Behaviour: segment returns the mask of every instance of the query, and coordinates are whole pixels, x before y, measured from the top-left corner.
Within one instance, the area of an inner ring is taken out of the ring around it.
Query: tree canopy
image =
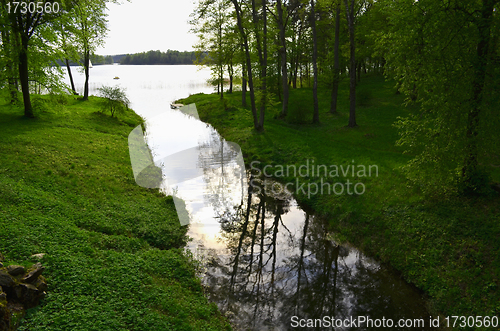
[[[396,81],[395,91],[407,95],[407,106],[414,110],[410,116],[401,117],[397,123],[401,136],[398,144],[405,147],[413,157],[406,168],[409,178],[421,184],[424,190],[442,189],[465,194],[478,194],[482,187],[487,187],[488,177],[482,166],[498,156],[499,147],[497,106],[499,102],[500,67],[499,0],[464,1],[410,0],[309,0],[271,1],[239,0],[225,1],[201,0],[195,14],[195,31],[199,37],[198,50],[206,52],[210,56],[202,63],[212,65],[220,85],[235,72],[242,72],[241,79],[249,85],[254,128],[259,131],[264,130],[265,110],[270,96],[276,95],[283,101],[280,115],[284,120],[321,122],[317,104],[317,86],[332,88],[331,112],[337,115],[338,85],[342,79],[350,79],[350,99],[348,128],[365,124],[356,122],[356,114],[364,101],[358,87],[362,74],[381,73]],[[312,87],[310,106],[288,113],[288,91],[290,87]],[[239,46],[238,52],[231,51],[227,40]],[[223,98],[223,85],[219,92]]]

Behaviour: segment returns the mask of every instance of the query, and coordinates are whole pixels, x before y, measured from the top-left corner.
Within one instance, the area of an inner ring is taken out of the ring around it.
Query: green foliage
[[[167,52],[155,51],[151,50],[151,51],[133,54],[128,54],[120,59],[120,64],[129,65],[166,65],[189,64],[193,64],[196,59],[196,53],[187,51],[183,52],[172,50],[167,50]]]
[[[312,89],[304,89],[299,90],[294,93],[290,94],[289,107],[287,121],[291,123],[297,124],[301,124],[310,123],[312,116],[313,112],[313,108]]]
[[[114,62],[112,57],[110,56],[105,56],[94,54],[92,55],[91,55],[90,59],[93,65],[98,65],[113,64]],[[82,61],[83,63],[83,60]]]
[[[186,227],[180,226],[172,198],[163,196],[159,191],[142,188],[135,184],[128,153],[127,138],[132,128],[140,124],[143,120],[129,109],[118,119],[97,113],[100,101],[95,97],[90,97],[88,103],[71,96],[61,97],[41,96],[47,110],[34,121],[19,117],[19,106],[8,105],[4,98],[0,99],[0,249],[7,259],[23,265],[30,265],[37,261],[29,257],[36,253],[47,253],[42,260],[49,286],[46,297],[40,306],[29,311],[18,330],[130,330],[145,331],[168,330],[230,330],[229,326],[213,304],[209,304],[203,293],[200,281],[195,275],[195,265],[181,248],[187,242]]]
[[[103,86],[98,89],[100,95],[104,98],[102,102],[101,106],[104,111],[110,111],[112,117],[114,117],[114,113],[118,113],[122,114],[127,110],[130,102],[125,93],[125,89],[118,86]]]
[[[376,3],[390,16],[390,24],[378,34],[379,51],[386,55],[388,74],[396,78],[401,91],[407,94],[409,103],[414,103],[416,108],[407,118],[401,118],[397,125],[401,135],[398,144],[405,147],[408,153],[415,157],[405,168],[410,179],[430,193],[463,192],[457,185],[471,185],[469,191],[477,191],[473,186],[478,185],[476,171],[480,172],[479,165],[489,162],[492,151],[498,150],[500,137],[497,128],[500,122],[493,105],[500,102],[499,86],[500,80],[494,74],[495,66],[492,60],[500,54],[490,46],[490,54],[485,56],[478,54],[482,42],[481,31],[487,22],[471,13],[487,13],[486,6],[487,1],[453,1],[448,4],[437,1],[381,1]],[[498,15],[492,15],[492,26],[499,25]],[[487,80],[482,81],[481,73],[486,73]],[[491,37],[494,41],[495,35],[492,28]]]

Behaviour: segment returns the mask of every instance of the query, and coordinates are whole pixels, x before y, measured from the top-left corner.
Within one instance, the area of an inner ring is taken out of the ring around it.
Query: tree
[[[355,0],[344,0],[348,25],[349,33],[350,57],[349,76],[350,74],[350,90],[349,95],[350,103],[349,118],[348,127],[357,127],[356,120],[356,76],[355,37],[355,28],[354,24],[355,12],[354,13]]]
[[[264,122],[267,99],[267,26],[267,0],[262,0],[260,15],[255,0],[251,0],[252,13],[254,33],[255,40],[260,66],[260,99],[259,97],[260,104],[260,108],[258,122],[256,129],[258,131],[264,131]],[[260,22],[262,17],[262,25]]]
[[[318,87],[318,68],[317,61],[318,55],[317,44],[318,44],[317,40],[316,23],[315,0],[311,0],[311,22],[313,42],[313,54],[312,56],[314,81],[313,86],[313,97],[314,107],[313,120],[313,124],[319,124],[319,114],[318,95],[317,91]]]
[[[34,117],[33,111],[30,98],[29,83],[29,67],[28,46],[32,37],[41,26],[48,23],[61,15],[64,11],[62,7],[59,12],[51,11],[33,11],[28,10],[23,14],[21,8],[13,9],[7,14],[12,32],[10,36],[15,41],[19,40],[19,43],[15,42],[12,44],[17,46],[16,50],[18,57],[19,78],[23,95],[24,113],[25,117]],[[46,4],[60,3],[57,1],[44,0],[38,2],[43,4],[44,8]],[[28,8],[30,3],[37,5],[37,1],[28,1]],[[3,11],[5,9],[6,1],[4,0],[2,4]]]
[[[88,100],[89,92],[89,81],[90,59],[96,48],[102,44],[107,31],[106,8],[107,0],[75,0],[73,9],[70,14],[73,18],[76,26],[75,33],[75,38],[83,55],[83,64],[85,76],[84,91],[83,100]]]
[[[243,19],[242,14],[243,16],[242,10],[240,4],[237,0],[230,0],[234,4],[237,21],[237,25],[240,32],[241,37],[243,41],[243,45],[245,52],[245,66],[247,70],[248,87],[250,91],[251,107],[254,123],[254,127],[257,131],[260,128],[259,121],[257,117],[256,104],[254,86],[253,82],[252,65],[252,61],[250,53],[250,49],[248,39],[247,31],[244,26]]]
[[[189,22],[193,25],[192,31],[198,34],[199,39],[199,43],[195,46],[199,54],[208,53],[200,63],[211,67],[215,77],[214,81],[217,85],[220,98],[223,99],[224,93],[224,69],[227,64],[232,79],[233,69],[232,58],[235,46],[232,42],[234,34],[231,23],[232,19],[228,10],[228,5],[226,1],[222,0],[201,0],[192,16],[194,19]]]
[[[18,93],[18,74],[15,69],[16,63],[16,58],[15,54],[17,50],[17,38],[12,35],[12,31],[11,24],[8,19],[7,15],[0,15],[1,23],[1,36],[2,42],[1,46],[2,58],[2,67],[5,68],[2,72],[2,81],[4,78],[7,82],[10,96],[10,103],[16,103],[18,100],[17,91]]]
[[[64,55],[64,61],[66,65],[67,72],[70,80],[71,89],[74,95],[78,95],[75,86],[71,70],[70,61],[76,61],[80,60],[80,58],[76,44],[75,37],[75,27],[72,23],[72,18],[66,17],[60,21],[57,27],[59,29],[60,41],[60,47]]]
[[[289,90],[287,62],[286,32],[286,29],[289,16],[285,18],[284,15],[283,5],[281,0],[277,0],[277,15],[275,16],[279,32],[279,38],[280,44],[279,53],[281,58],[280,65],[281,63],[282,92],[283,90],[282,110],[280,116],[284,118],[288,112]]]
[[[447,2],[435,1],[403,1],[398,3],[387,1],[380,3],[391,16],[390,32],[379,35],[379,47],[383,48],[387,61],[388,72],[397,79],[400,90],[408,96],[408,102],[416,103],[421,111],[399,120],[398,124],[401,134],[399,143],[416,157],[405,168],[410,178],[425,190],[436,192],[450,191],[465,194],[478,194],[484,191],[488,182],[488,169],[480,164],[489,164],[491,159],[499,148],[498,120],[497,106],[500,102],[499,88],[500,82],[498,60],[500,53],[498,47],[494,47],[494,41],[498,42],[498,30],[494,28],[500,23],[498,0],[466,1],[455,0]]]
[[[128,109],[130,102],[125,92],[125,88],[122,88],[118,86],[111,87],[109,86],[103,86],[97,89],[100,93],[100,94],[104,99],[102,105],[103,110],[109,110],[113,118],[115,113],[122,113]]]
[[[339,49],[340,41],[340,22],[341,4],[339,0],[336,5],[335,24],[334,49],[334,76],[332,89],[331,96],[331,102],[330,111],[333,115],[337,113],[338,89],[340,81],[340,53]]]

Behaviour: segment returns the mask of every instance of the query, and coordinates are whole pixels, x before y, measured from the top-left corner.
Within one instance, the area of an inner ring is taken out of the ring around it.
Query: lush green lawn
[[[310,197],[301,193],[297,195],[298,200],[313,207],[319,213],[328,217],[333,230],[337,232],[339,240],[347,240],[400,271],[403,277],[424,291],[429,297],[430,309],[434,314],[500,316],[500,200],[497,194],[485,198],[425,197],[417,187],[411,187],[400,169],[411,157],[394,144],[398,138],[397,129],[392,126],[398,116],[405,116],[410,110],[402,106],[403,96],[395,94],[394,84],[376,76],[363,79],[359,86],[361,103],[357,112],[358,127],[353,129],[346,128],[348,120],[348,98],[347,81],[342,84],[338,115],[328,114],[330,95],[328,90],[319,90],[321,125],[296,124],[302,120],[312,121],[312,90],[303,88],[291,91],[289,121],[278,120],[279,105],[267,111],[264,134],[253,131],[251,111],[240,107],[241,93],[225,94],[226,102],[222,104],[217,95],[192,95],[180,103],[196,103],[201,119],[213,125],[228,140],[240,144],[248,164],[253,160],[272,165],[302,165],[313,159],[316,165],[349,165],[377,165],[380,175],[355,179],[365,185],[367,191],[362,195],[317,194]],[[499,168],[491,167],[495,181],[500,181]],[[302,183],[315,183],[319,178],[300,178]],[[279,180],[295,182],[295,178],[291,176]]]
[[[36,120],[22,117],[22,106],[6,105],[4,99],[0,99],[0,250],[7,258],[6,264],[13,263],[31,265],[30,255],[38,253],[47,253],[42,262],[47,268],[44,274],[50,283],[47,296],[40,306],[30,311],[19,330],[223,330],[231,329],[214,304],[209,304],[204,296],[200,281],[195,276],[195,263],[183,254],[182,248],[186,241],[186,227],[180,227],[172,198],[161,195],[158,191],[142,188],[135,184],[129,158],[127,137],[131,130],[142,122],[132,111],[117,118],[97,112],[98,99],[92,98],[87,102],[61,97],[38,99],[34,98]]]

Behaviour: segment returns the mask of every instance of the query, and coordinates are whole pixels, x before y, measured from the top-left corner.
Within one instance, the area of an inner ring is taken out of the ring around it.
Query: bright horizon
[[[96,49],[96,54],[103,55],[109,55],[130,54],[158,50],[165,52],[169,49],[181,51],[193,51],[193,45],[197,42],[197,37],[189,31],[190,27],[188,20],[195,7],[194,1],[164,0],[133,0],[120,5],[108,4],[108,33],[103,46]]]

